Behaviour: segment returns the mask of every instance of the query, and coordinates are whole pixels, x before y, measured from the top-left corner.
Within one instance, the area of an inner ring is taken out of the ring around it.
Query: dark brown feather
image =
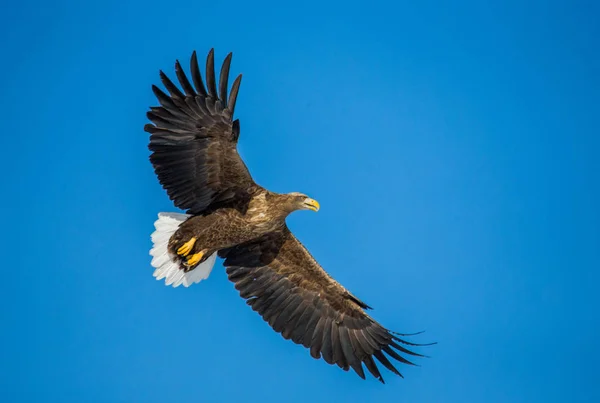
[[[320,315],[314,329],[312,339],[310,339],[308,346],[304,345],[305,347],[310,348],[310,353],[313,358],[317,359],[321,358],[322,350],[322,346],[324,338],[323,334],[324,332],[324,327],[327,320],[327,317],[323,315]],[[322,312],[315,312],[315,316]]]
[[[314,309],[306,310],[311,316],[304,332],[304,335],[301,336],[303,340],[298,342],[300,344],[307,348],[311,348],[313,337],[316,332],[317,332],[317,328],[319,321],[321,317],[321,310],[317,302],[317,304]]]
[[[177,60],[175,64],[175,68],[176,74],[181,85],[185,92],[187,97],[195,97],[196,93],[191,85],[182,68],[178,60]]]
[[[199,63],[198,65],[196,50],[192,54],[190,62],[190,69],[192,78],[197,91],[201,96],[205,97],[208,95],[204,85],[201,73],[199,67]]]
[[[231,89],[229,100],[227,106],[227,108],[230,112],[233,117],[233,115],[235,110],[235,106],[242,78],[242,74],[238,75],[236,79],[235,79]]]
[[[372,357],[368,356],[363,362],[369,371],[372,375],[383,383],[385,383],[383,378]]]
[[[217,99],[216,80],[215,76],[214,59],[214,49],[211,49],[208,55],[206,65],[206,81],[209,97],[213,99]]]
[[[228,79],[231,61],[232,57],[232,53],[229,53],[226,57],[224,61],[220,72],[219,83],[219,95],[221,102],[225,105],[227,105],[227,99]]]

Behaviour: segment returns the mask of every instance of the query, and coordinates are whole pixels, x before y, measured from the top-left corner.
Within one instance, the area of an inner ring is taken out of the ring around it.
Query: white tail
[[[158,280],[165,278],[165,284],[177,287],[182,284],[186,287],[205,279],[208,277],[214,265],[216,258],[216,253],[214,253],[206,260],[189,272],[185,272],[180,266],[180,262],[168,252],[168,241],[182,223],[190,216],[186,214],[172,213],[166,213],[162,212],[158,214],[158,219],[154,224],[156,229],[151,237],[153,244],[150,254],[153,258],[151,264],[155,269],[153,276]]]

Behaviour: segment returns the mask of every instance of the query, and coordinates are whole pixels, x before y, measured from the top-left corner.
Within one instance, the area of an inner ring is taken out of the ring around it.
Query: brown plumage
[[[195,52],[191,59],[191,84],[177,61],[174,68],[182,91],[161,71],[160,76],[168,95],[155,86],[151,87],[161,106],[151,108],[147,115],[152,123],[144,127],[150,134],[151,161],[160,182],[176,206],[192,215],[169,236],[167,256],[183,271],[190,273],[214,253],[223,258],[228,276],[247,303],[277,332],[310,350],[311,355],[347,370],[351,367],[360,377],[365,378],[363,364],[372,375],[383,382],[376,360],[395,374],[400,374],[388,357],[406,364],[413,364],[402,355],[422,356],[406,347],[418,345],[402,339],[403,335],[385,329],[365,312],[369,307],[328,275],[286,226],[285,219],[291,212],[301,209],[318,210],[318,203],[301,193],[278,194],[265,189],[255,183],[236,149],[241,126],[233,117],[242,75],[236,78],[228,95],[228,77],[232,53],[225,58],[217,86],[214,68],[214,53],[211,49],[206,62],[206,87],[202,79]]]

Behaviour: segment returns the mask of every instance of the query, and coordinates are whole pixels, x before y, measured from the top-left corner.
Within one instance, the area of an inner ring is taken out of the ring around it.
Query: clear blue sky
[[[600,114],[600,8],[595,2],[509,1],[497,6],[476,2],[296,2],[293,8],[279,2],[144,2],[14,2],[2,5],[0,30],[2,87],[2,245],[0,394],[5,402],[367,402],[599,402],[600,264],[599,118]],[[405,380],[386,372],[386,386],[312,359],[306,350],[280,338],[241,300],[218,262],[209,280],[188,289],[173,289],[153,280],[149,254],[152,225],[159,211],[176,211],[157,182],[148,159],[145,111],[155,103],[151,90],[161,68],[172,75],[175,58],[186,64],[194,48],[203,56],[213,46],[219,64],[228,51],[234,51],[232,74],[245,74],[235,112],[241,121],[240,151],[256,180],[273,191],[303,191],[321,202],[320,213],[298,212],[289,219],[290,227],[332,275],[375,309],[372,314],[388,328],[403,332],[427,330],[417,341],[438,341],[418,368],[402,367]]]

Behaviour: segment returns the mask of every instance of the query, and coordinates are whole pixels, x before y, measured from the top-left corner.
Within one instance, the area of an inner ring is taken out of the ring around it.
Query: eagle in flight
[[[423,345],[409,342],[402,337],[410,335],[391,332],[365,313],[370,307],[333,279],[317,262],[286,226],[286,216],[297,210],[319,211],[319,202],[301,193],[280,194],[268,190],[255,183],[236,149],[240,131],[239,120],[233,118],[242,75],[236,78],[228,92],[228,79],[232,54],[227,55],[222,65],[217,84],[214,66],[214,50],[210,50],[206,63],[206,86],[203,81],[195,51],[191,57],[191,83],[177,60],[175,70],[181,90],[161,70],[160,77],[168,95],[156,86],[151,87],[161,106],[151,107],[146,117],[152,122],[143,129],[150,134],[150,160],[161,184],[175,205],[187,214],[159,213],[152,236],[152,264],[156,280],[164,279],[167,285],[187,287],[208,277],[218,257],[222,258],[226,273],[248,305],[285,338],[310,349],[311,356],[339,366],[346,371],[352,368],[361,378],[365,378],[364,366],[374,377],[384,382],[375,360],[392,372],[402,376],[388,357],[405,364],[412,364],[405,356],[424,356],[411,351],[410,347]]]

